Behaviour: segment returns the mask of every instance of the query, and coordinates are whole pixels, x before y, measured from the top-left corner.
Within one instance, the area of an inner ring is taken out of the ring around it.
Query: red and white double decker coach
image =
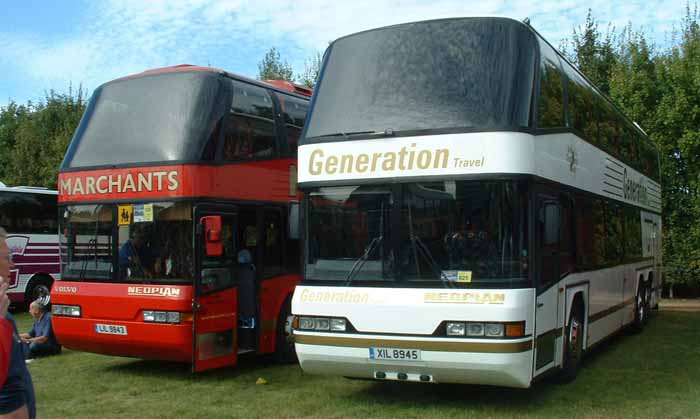
[[[95,90],[64,159],[59,176],[59,213],[62,279],[54,284],[52,294],[55,335],[68,348],[98,353],[192,363],[195,371],[234,365],[240,352],[275,353],[287,361],[295,357],[289,337],[290,295],[299,281],[298,196],[296,185],[296,148],[312,91],[286,82],[264,83],[210,68],[185,65],[153,70],[108,82]]]

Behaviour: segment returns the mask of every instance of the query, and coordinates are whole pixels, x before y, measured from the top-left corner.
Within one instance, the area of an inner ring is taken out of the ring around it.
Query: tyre
[[[566,329],[563,364],[561,374],[562,381],[567,382],[573,381],[576,377],[580,368],[581,362],[583,355],[583,338],[584,334],[583,305],[577,299],[570,316],[569,322]]]
[[[648,313],[647,288],[644,283],[640,281],[636,295],[634,305],[635,309],[634,316],[634,320],[632,324],[632,330],[636,332],[641,332],[644,328],[647,321]]]
[[[294,316],[291,313],[291,300],[289,297],[285,302],[281,310],[277,323],[276,349],[275,357],[279,363],[293,363],[297,362],[297,358],[294,343],[292,331],[292,325]]]
[[[644,320],[645,326],[648,322],[651,314],[651,309],[652,309],[651,305],[652,297],[651,283],[649,280],[649,285],[645,287],[645,295],[646,315]]]

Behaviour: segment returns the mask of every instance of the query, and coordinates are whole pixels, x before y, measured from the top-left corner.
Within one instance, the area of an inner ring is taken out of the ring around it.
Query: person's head
[[[145,232],[140,228],[135,228],[133,231],[132,236],[132,240],[131,238],[133,245],[137,248],[139,248],[144,245],[145,241]]]
[[[14,264],[12,260],[12,256],[6,242],[7,236],[7,232],[0,226],[0,274],[5,280],[9,281],[10,275],[10,270],[14,268]]]
[[[30,305],[29,311],[33,318],[36,320],[40,319],[47,310],[45,306],[38,301],[33,301]]]

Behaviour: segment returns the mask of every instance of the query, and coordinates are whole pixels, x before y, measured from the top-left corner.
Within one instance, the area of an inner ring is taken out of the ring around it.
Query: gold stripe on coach
[[[388,347],[400,349],[418,349],[428,351],[453,352],[492,353],[518,353],[527,351],[532,349],[532,341],[510,342],[477,342],[409,340],[355,338],[342,336],[295,335],[295,342],[300,344],[330,346],[361,348],[378,347]]]

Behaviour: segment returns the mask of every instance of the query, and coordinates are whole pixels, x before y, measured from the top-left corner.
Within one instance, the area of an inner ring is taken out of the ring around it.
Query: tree
[[[0,181],[7,181],[7,177],[9,173],[8,169],[10,161],[10,152],[15,146],[18,128],[28,116],[30,109],[26,106],[22,105],[18,105],[14,102],[10,102],[6,107],[0,108]]]
[[[258,78],[260,80],[284,80],[294,82],[294,74],[291,65],[286,60],[282,61],[279,53],[275,47],[272,47],[266,54],[264,58],[259,62],[258,67],[259,71]]]
[[[64,155],[85,108],[85,93],[81,86],[75,92],[70,86],[67,94],[60,94],[53,91],[46,92],[45,100],[36,104],[30,103],[26,106],[18,106],[12,103],[0,113],[0,141],[7,146],[0,149],[0,159],[3,163],[0,180],[11,185],[42,186],[53,188],[57,187],[57,174]]]
[[[315,86],[318,76],[320,72],[322,61],[322,55],[319,51],[316,54],[309,58],[305,60],[305,68],[303,72],[297,75],[297,80],[303,85],[312,88]]]
[[[590,8],[587,14],[586,21],[582,28],[573,30],[573,39],[571,43],[573,52],[568,54],[578,68],[605,94],[609,94],[610,88],[609,83],[613,69],[617,58],[613,47],[614,33],[614,28],[610,26],[604,38],[602,38],[598,28],[598,24],[592,16],[592,12]]]
[[[700,97],[700,24],[698,12],[687,7],[686,14],[682,24],[680,43],[659,58],[657,68],[658,83],[661,90],[653,136],[656,140],[662,154],[663,204],[664,212],[664,256],[667,269],[665,279],[670,285],[687,283],[698,284],[700,273],[700,172]]]

